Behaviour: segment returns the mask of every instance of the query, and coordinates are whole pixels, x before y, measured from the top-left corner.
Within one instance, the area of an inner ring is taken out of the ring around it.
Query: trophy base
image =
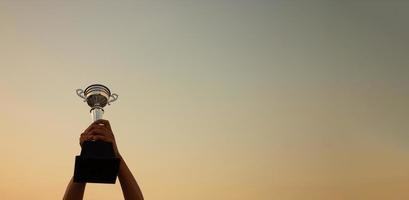
[[[114,156],[114,154],[111,143],[104,142],[100,141],[87,141],[83,143],[81,154],[82,155],[76,156],[75,162],[74,177],[74,182],[88,183],[109,183],[114,184],[119,170],[120,159]]]
[[[120,158],[91,158],[76,156],[75,164],[74,177],[74,182],[79,182],[86,183],[84,182],[95,183],[110,183],[115,184],[120,162]]]

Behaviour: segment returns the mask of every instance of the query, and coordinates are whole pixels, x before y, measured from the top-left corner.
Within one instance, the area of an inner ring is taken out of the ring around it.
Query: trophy
[[[119,168],[120,160],[115,154],[113,148],[112,143],[101,141],[83,141],[82,148],[80,155],[75,157],[74,182],[105,183],[115,183]],[[118,96],[117,94],[111,94],[110,90],[106,86],[99,84],[95,84],[88,86],[85,90],[79,89],[76,90],[77,95],[83,99],[91,108],[90,113],[94,122],[95,120],[102,119],[104,111],[104,107],[117,100]]]

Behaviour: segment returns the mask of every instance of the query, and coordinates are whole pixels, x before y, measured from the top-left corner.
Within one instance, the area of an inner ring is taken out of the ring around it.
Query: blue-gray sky
[[[408,199],[409,169],[408,103],[409,97],[409,38],[409,3],[402,1],[236,1],[13,1],[1,0],[0,6],[0,84],[2,113],[0,117],[0,131],[3,143],[0,148],[4,155],[1,170],[0,192],[5,199],[59,199],[72,175],[74,156],[79,153],[78,136],[90,122],[88,108],[75,94],[75,89],[85,87],[93,83],[103,83],[120,95],[119,100],[106,109],[105,117],[111,121],[121,151],[138,180],[147,199],[233,199],[286,200],[303,199]],[[86,199],[121,199],[120,186],[89,184],[86,191]]]

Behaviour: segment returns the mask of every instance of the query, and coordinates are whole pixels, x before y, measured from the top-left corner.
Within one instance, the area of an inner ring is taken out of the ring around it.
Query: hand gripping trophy
[[[116,157],[111,143],[102,141],[87,141],[82,144],[82,149],[80,155],[75,157],[74,182],[108,183],[115,183],[119,168],[120,159]],[[102,118],[104,111],[104,107],[117,100],[118,96],[117,94],[111,94],[110,90],[106,86],[99,84],[94,84],[89,86],[85,90],[79,89],[76,90],[77,95],[83,99],[91,108],[90,112],[92,117],[92,120],[95,121]]]

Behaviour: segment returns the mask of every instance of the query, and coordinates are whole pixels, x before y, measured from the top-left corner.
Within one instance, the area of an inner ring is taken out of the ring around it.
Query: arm
[[[73,179],[72,177],[66,189],[65,193],[63,197],[63,200],[82,200],[83,198],[86,185],[86,183],[78,183],[73,181]],[[92,125],[92,124],[81,134],[79,142],[82,148],[82,143],[86,140],[88,140],[88,136],[87,138],[86,135],[87,131],[89,131]]]
[[[87,183],[77,183],[73,182],[73,179],[71,179],[68,185],[64,195],[63,200],[82,200],[83,198],[85,188],[86,184]]]
[[[65,193],[63,197],[63,200],[81,200],[83,199],[86,183],[78,183],[73,181],[73,179],[72,177],[66,189]],[[83,142],[90,139],[91,138],[87,136],[87,133],[91,130],[95,123],[94,123],[90,125],[80,136],[79,142],[81,147]]]
[[[125,200],[142,200],[144,199],[141,191],[134,177],[123,158],[120,155],[121,162],[119,171],[118,176],[121,186],[123,194]]]

